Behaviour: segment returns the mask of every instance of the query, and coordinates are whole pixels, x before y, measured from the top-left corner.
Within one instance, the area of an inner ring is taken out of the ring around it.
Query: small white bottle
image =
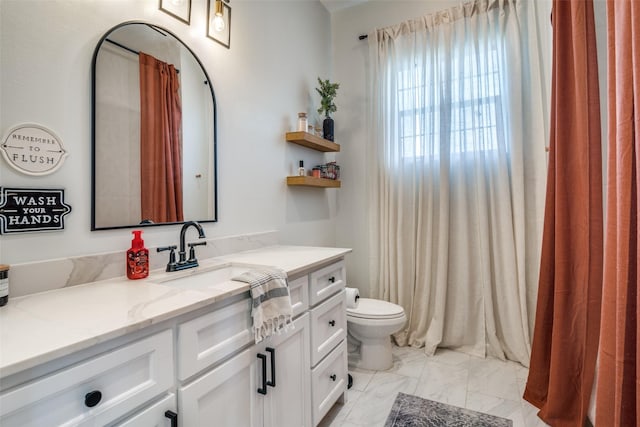
[[[301,176],[305,176],[306,174],[305,167],[304,169],[304,164],[303,160],[300,160],[299,162],[298,175]]]
[[[298,115],[298,131],[306,132],[308,129],[307,114],[304,112],[299,112]]]

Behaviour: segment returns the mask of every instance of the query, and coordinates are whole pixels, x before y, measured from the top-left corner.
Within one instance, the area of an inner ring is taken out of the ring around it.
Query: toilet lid
[[[401,317],[405,312],[401,306],[388,302],[376,299],[360,298],[357,308],[347,308],[347,312],[348,316],[361,318],[376,319],[385,319]]]

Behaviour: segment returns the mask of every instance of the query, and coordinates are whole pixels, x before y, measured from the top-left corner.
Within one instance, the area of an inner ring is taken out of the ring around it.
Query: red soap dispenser
[[[131,232],[134,236],[131,247],[127,252],[126,267],[127,277],[130,279],[139,279],[146,278],[149,273],[149,254],[148,249],[144,247],[144,240],[141,238],[142,230],[135,230]]]

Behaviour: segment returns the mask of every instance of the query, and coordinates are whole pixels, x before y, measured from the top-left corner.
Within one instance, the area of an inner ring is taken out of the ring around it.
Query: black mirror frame
[[[203,223],[218,222],[218,196],[217,137],[217,107],[215,95],[212,82],[204,66],[196,54],[178,37],[170,31],[162,27],[142,21],[127,21],[114,26],[105,33],[97,44],[93,54],[91,69],[92,69],[91,94],[92,109],[91,116],[91,231],[135,228],[184,224],[184,222],[172,222],[126,225],[122,226],[96,227],[95,218],[96,220],[96,157],[96,65],[98,52],[108,36],[114,31],[122,27],[133,24],[138,24],[145,25],[156,31],[169,34],[182,44],[192,55],[200,66],[207,80],[212,99],[213,115],[213,142],[214,170],[212,171],[214,182],[213,186],[214,218],[205,220],[197,219],[190,219]]]

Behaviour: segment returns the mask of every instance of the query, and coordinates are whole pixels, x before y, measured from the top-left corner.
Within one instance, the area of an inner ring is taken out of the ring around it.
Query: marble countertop
[[[147,279],[132,281],[123,277],[64,288],[10,299],[8,304],[0,309],[0,377],[5,377],[106,341],[209,305],[228,297],[248,291],[248,284],[241,282],[227,280],[206,288],[194,289],[164,285],[163,281],[195,274],[231,263],[278,267],[285,270],[290,276],[342,257],[351,249],[295,246],[271,246],[263,248],[202,260],[199,267],[179,272],[167,273],[162,270],[153,270]]]

